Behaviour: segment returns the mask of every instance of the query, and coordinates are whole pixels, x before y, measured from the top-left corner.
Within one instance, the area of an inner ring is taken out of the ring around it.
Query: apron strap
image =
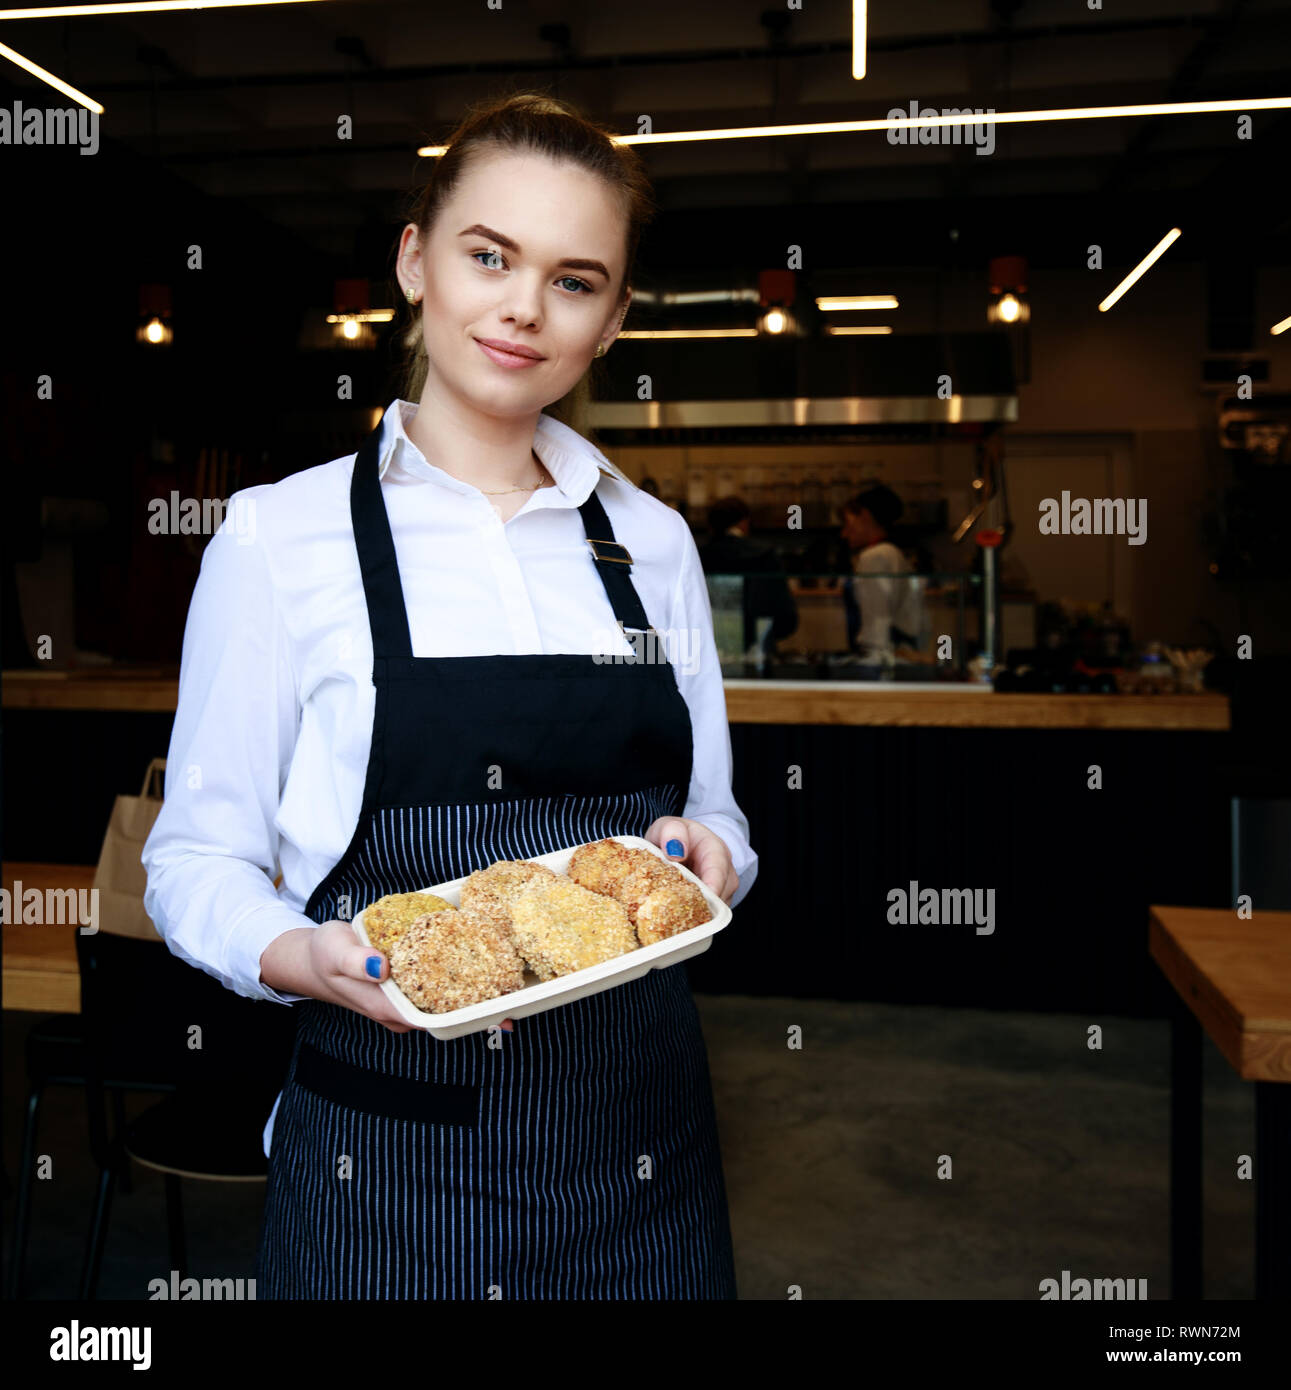
[[[412,647],[405,603],[387,511],[381,495],[379,472],[379,449],[382,427],[380,422],[362,444],[355,462],[351,490],[351,509],[356,544],[367,604],[374,654],[376,658],[412,658]]]
[[[405,602],[388,515],[381,493],[379,473],[380,442],[383,425],[379,423],[363,442],[357,454],[351,486],[351,512],[372,637],[375,658],[412,658],[412,646]],[[647,632],[653,630],[630,577],[632,561],[625,547],[616,542],[608,516],[594,489],[579,509],[591,554],[617,620],[623,628]]]
[[[584,524],[588,546],[612,607],[621,627],[641,631],[653,631],[630,576],[632,561],[627,549],[615,541],[612,526],[594,487],[587,499],[579,508]]]

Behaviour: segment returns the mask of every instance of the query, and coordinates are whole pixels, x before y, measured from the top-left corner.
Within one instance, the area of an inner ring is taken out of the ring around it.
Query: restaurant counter
[[[736,795],[760,861],[756,882],[712,947],[686,964],[695,990],[716,993],[1070,1011],[1083,1018],[1160,1012],[1166,1002],[1147,950],[1148,903],[1218,908],[1230,903],[1231,786],[1225,770],[1237,741],[1226,695],[999,695],[984,687],[727,680]],[[167,753],[177,685],[173,671],[5,673],[4,858],[51,863],[94,864],[116,794],[137,793],[149,760]],[[891,896],[913,884],[942,891],[969,888],[992,896],[993,926],[903,924],[889,919]]]
[[[968,728],[1080,728],[1224,731],[1230,727],[1229,700],[1223,694],[1151,695],[1103,694],[1019,694],[994,692],[989,685],[944,683],[931,687],[926,683],[726,679],[728,720],[734,724],[809,724]],[[3,674],[3,708],[11,710],[64,710],[174,713],[177,698],[178,674],[152,669],[123,668],[74,671],[16,671]]]

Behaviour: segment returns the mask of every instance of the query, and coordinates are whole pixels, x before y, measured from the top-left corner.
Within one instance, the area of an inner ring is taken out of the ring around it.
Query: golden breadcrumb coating
[[[611,895],[623,906],[634,924],[643,901],[653,893],[668,886],[675,881],[682,881],[681,876],[647,851],[633,851],[634,856],[627,870],[611,888]]]
[[[631,868],[633,863],[626,846],[609,837],[578,847],[572,855],[566,870],[568,877],[590,890],[613,896],[615,887]]]
[[[524,986],[524,963],[507,935],[480,915],[451,908],[419,917],[404,932],[391,951],[391,978],[417,1008],[429,1013],[446,1013],[517,990]]]
[[[460,896],[460,905],[463,910],[470,909],[509,934],[511,929],[511,905],[516,893],[534,878],[555,878],[555,874],[547,867],[527,860],[501,860],[469,875],[463,884]]]
[[[430,913],[449,909],[451,905],[433,894],[413,892],[383,896],[363,911],[364,924],[370,944],[388,955],[394,944],[415,920]]]
[[[641,944],[648,945],[712,920],[712,913],[701,891],[695,885],[683,880],[678,884],[663,886],[650,893],[641,904],[635,918],[636,933]]]
[[[712,914],[701,891],[671,864],[647,850],[628,847],[608,839],[578,849],[571,859],[568,872],[571,879],[585,887],[607,894],[624,907],[641,944],[645,946],[711,920]]]
[[[624,909],[610,897],[586,889],[554,873],[549,880],[535,877],[513,898],[511,908],[513,937],[517,949],[542,982],[609,960],[638,947],[636,935]]]

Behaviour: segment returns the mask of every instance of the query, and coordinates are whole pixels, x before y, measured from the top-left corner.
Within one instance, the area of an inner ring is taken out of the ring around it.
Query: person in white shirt
[[[859,630],[854,641],[857,648],[865,657],[882,659],[891,655],[897,642],[916,647],[921,637],[922,607],[919,582],[901,577],[912,573],[912,568],[902,551],[887,538],[904,507],[895,491],[879,483],[855,495],[843,507],[842,534],[851,551],[856,580],[852,581],[860,612]]]
[[[381,991],[389,960],[357,942],[349,919],[378,897],[446,882],[500,859],[521,859],[614,834],[644,835],[734,906],[757,876],[746,819],[731,795],[731,744],[705,581],[688,525],[543,408],[568,397],[620,331],[650,189],[638,158],[564,104],[525,94],[473,112],[453,136],[400,239],[396,274],[415,316],[410,384],[356,453],[237,495],[205,552],[186,627],[164,806],[144,850],[148,910],[173,952],[238,991],[297,1011],[296,1053],[264,1135],[270,1175],[258,1263],[259,1297],[734,1298],[736,1286],[707,1055],[684,968],[673,966],[559,1008],[447,1042],[405,1024]]]

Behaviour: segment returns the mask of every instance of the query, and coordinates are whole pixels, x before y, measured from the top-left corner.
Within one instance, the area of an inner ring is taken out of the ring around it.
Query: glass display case
[[[970,664],[977,651],[980,576],[969,573],[820,575],[758,573],[706,575],[716,641],[724,678],[887,680],[962,683],[976,678]]]

